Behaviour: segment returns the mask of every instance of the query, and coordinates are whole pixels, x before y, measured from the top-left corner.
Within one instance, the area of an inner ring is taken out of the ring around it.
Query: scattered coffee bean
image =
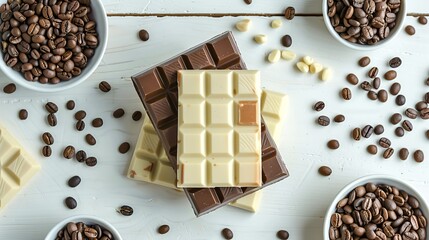
[[[395,96],[399,93],[401,89],[401,85],[400,84],[396,82],[397,83],[393,83],[390,88],[390,93]]]
[[[389,66],[392,68],[399,68],[397,67],[401,66],[402,62],[401,58],[397,57],[392,58],[389,62]]]
[[[389,147],[389,148],[386,149],[383,154],[383,157],[386,159],[390,158],[393,154],[394,153],[394,149]]]
[[[7,84],[3,89],[3,92],[7,94],[11,94],[15,92],[16,90],[16,85],[13,83],[9,83],[11,84]]]
[[[44,143],[48,145],[52,145],[54,143],[54,139],[52,135],[50,134],[52,133],[46,132],[42,134],[42,139]]]
[[[358,78],[355,74],[351,73],[347,75],[346,79],[349,83],[353,85],[357,85],[359,83],[359,79]]]
[[[418,115],[418,112],[414,109],[410,108],[407,108],[404,113],[408,118],[412,119],[416,119]]]
[[[402,115],[398,113],[394,113],[390,118],[390,122],[394,125],[398,124],[402,119]]]
[[[67,197],[65,200],[65,205],[70,209],[75,209],[77,206],[77,201],[72,197]]]
[[[427,108],[428,106],[428,105],[425,101],[421,101],[417,103],[416,103],[415,107],[417,111],[420,111]]]
[[[89,157],[86,159],[85,160],[86,165],[92,167],[97,165],[97,158],[93,157]]]
[[[429,140],[429,130],[427,130],[426,132],[426,136]]]
[[[295,16],[295,8],[293,7],[287,7],[284,12],[284,15],[287,20],[292,20]]]
[[[168,233],[170,229],[169,225],[161,225],[158,229],[158,233],[160,234],[164,234]]]
[[[71,177],[68,181],[68,186],[72,188],[76,187],[77,186],[81,183],[81,178],[78,176],[75,176]]]
[[[344,121],[345,120],[345,116],[341,114],[338,115],[337,114],[334,118],[334,121],[338,123],[340,123]]]
[[[228,228],[224,228],[221,232],[221,233],[224,238],[228,240],[233,239],[233,234],[232,230],[231,230]]]
[[[142,113],[139,111],[135,111],[132,115],[132,119],[135,121],[139,121],[142,117]]]
[[[124,154],[128,152],[130,148],[130,144],[127,142],[125,142],[121,144],[118,149],[120,153]]]
[[[406,160],[408,158],[409,154],[409,152],[407,148],[401,148],[399,151],[399,158],[402,160]]]
[[[419,16],[418,18],[418,22],[423,25],[426,25],[428,21],[426,17],[424,16]]]
[[[369,70],[368,75],[368,77],[373,79],[373,78],[377,77],[378,73],[378,69],[377,67],[373,67]]]
[[[120,108],[116,109],[113,113],[113,117],[116,118],[120,118],[125,114],[124,109]]]
[[[56,113],[58,110],[58,108],[56,104],[52,102],[48,102],[45,106],[46,110],[50,113]]]
[[[415,28],[413,26],[409,25],[408,24],[405,28],[405,32],[409,35],[411,36],[415,34]]]
[[[372,84],[373,88],[377,90],[377,88],[378,90],[381,84],[381,79],[378,77],[377,77],[373,79]]]
[[[388,94],[386,90],[382,89],[383,90],[380,90],[377,94],[379,101],[384,102],[386,102],[388,98]]]
[[[284,35],[281,39],[281,43],[283,46],[288,48],[289,47],[292,45],[292,39],[290,35]]]
[[[284,230],[279,230],[277,233],[277,237],[282,240],[287,240],[289,239],[289,235],[288,231]]]
[[[327,176],[331,175],[332,171],[331,168],[330,168],[327,166],[321,166],[318,170],[319,174],[321,174],[323,176]]]
[[[83,120],[79,120],[76,122],[76,126],[75,126],[77,131],[83,131],[85,128],[85,122]]]
[[[131,216],[133,213],[133,208],[127,205],[124,205],[120,207],[117,210],[117,212],[123,215],[124,216]]]
[[[378,98],[378,96],[376,92],[371,90],[369,91],[368,91],[367,95],[370,100],[377,100]]]
[[[75,148],[72,146],[70,145],[66,147],[63,152],[63,157],[67,159],[70,159],[74,157],[75,153]]]
[[[252,3],[252,0],[244,0],[245,3],[249,5]]]
[[[402,128],[403,126],[404,130],[408,131],[412,131],[413,130],[413,126],[411,122],[407,120],[404,120],[402,123]]]
[[[377,146],[375,145],[368,145],[367,149],[368,153],[372,154],[373,155],[377,154],[378,150]]]
[[[90,145],[94,145],[96,144],[96,140],[94,136],[91,134],[87,134],[85,137],[86,142]]]
[[[397,76],[397,72],[394,70],[390,70],[388,71],[384,74],[384,78],[387,80],[392,80],[396,78]]]
[[[373,131],[373,127],[369,125],[366,125],[361,131],[361,136],[367,138],[368,138],[372,135]]]
[[[148,34],[147,30],[143,29],[139,31],[138,34],[139,37],[141,41],[148,41],[149,39],[149,32]]]
[[[365,67],[369,65],[371,62],[370,58],[367,56],[362,57],[358,62],[358,65],[361,67]]]
[[[395,100],[395,102],[398,106],[402,106],[406,103],[406,99],[404,95],[398,95]]]
[[[42,149],[42,155],[45,157],[50,157],[52,153],[51,147],[49,146],[44,146]]]
[[[56,126],[57,124],[57,119],[54,113],[50,113],[49,115],[48,113],[47,120],[48,124],[51,126]]]
[[[376,135],[380,135],[384,133],[384,129],[383,125],[379,124],[374,127],[374,132]]]
[[[103,120],[100,118],[95,118],[94,120],[93,118],[92,125],[93,127],[97,128],[102,126],[103,124]]]
[[[371,84],[367,81],[363,81],[360,86],[363,90],[368,91],[370,91],[372,88]]]
[[[328,126],[330,123],[330,118],[326,116],[322,115],[323,116],[319,116],[317,120],[318,124],[322,126]]]
[[[28,113],[26,109],[21,109],[18,114],[19,119],[22,120],[26,120],[28,117]]]
[[[314,110],[316,111],[320,111],[324,109],[325,107],[325,103],[323,101],[319,101],[315,103],[313,107]]]
[[[395,135],[399,137],[403,137],[404,135],[404,129],[401,127],[397,127],[395,130]]]
[[[420,150],[416,150],[413,155],[415,161],[420,163],[421,162],[425,161],[424,160],[424,153]]]
[[[354,128],[352,132],[352,138],[357,141],[359,141],[361,137],[361,132],[360,128]]]
[[[87,156],[86,152],[82,150],[80,150],[76,152],[75,156],[77,161],[80,162],[84,162],[86,160]]]
[[[103,81],[99,83],[99,89],[103,92],[109,92],[111,89],[111,87],[109,83],[105,81]]]
[[[422,109],[420,112],[420,117],[423,119],[429,119],[429,108],[425,108],[427,109]]]
[[[75,102],[73,100],[69,100],[66,104],[66,108],[69,110],[73,110],[75,107]]]
[[[429,92],[427,92],[424,96],[424,102],[429,103]]]
[[[76,112],[74,116],[76,120],[83,120],[86,116],[86,112],[84,110],[80,110]]]
[[[391,142],[388,138],[382,137],[379,141],[379,145],[384,148],[389,148],[391,146]]]
[[[333,140],[328,141],[327,145],[328,147],[329,148],[333,150],[338,149],[340,145],[338,141],[338,140],[333,139]]]
[[[352,93],[350,89],[348,88],[343,88],[341,92],[341,95],[344,100],[350,100],[352,97]]]

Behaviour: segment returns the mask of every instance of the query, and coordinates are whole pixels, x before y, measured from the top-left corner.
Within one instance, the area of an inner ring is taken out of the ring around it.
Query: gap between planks
[[[206,13],[195,13],[189,14],[173,13],[169,14],[153,13],[108,13],[107,16],[110,17],[211,17],[215,18],[226,17],[241,17],[245,16],[254,17],[282,17],[285,15],[282,13],[248,13],[250,14],[242,13],[218,13],[214,14]],[[320,17],[323,15],[319,13],[298,13],[294,16],[301,17]],[[429,16],[429,13],[407,13],[407,16],[415,17],[424,16]]]

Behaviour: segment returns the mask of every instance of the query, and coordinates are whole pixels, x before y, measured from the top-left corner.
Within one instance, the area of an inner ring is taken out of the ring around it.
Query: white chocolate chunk
[[[259,208],[262,195],[262,191],[260,190],[254,193],[238,199],[230,203],[230,205],[235,207],[239,208],[252,212],[256,212]]]
[[[306,63],[302,62],[298,62],[296,65],[296,66],[299,70],[300,71],[303,73],[308,73],[309,71],[309,67]]]
[[[319,63],[315,62],[312,65],[311,63],[309,70],[311,71],[309,72],[313,74],[321,72],[323,69],[323,65]]]
[[[295,59],[296,58],[296,54],[293,52],[289,50],[285,50],[281,52],[281,57],[286,60],[290,61]]]
[[[270,63],[274,63],[279,61],[281,56],[281,54],[280,50],[274,50],[270,52],[267,58],[267,59]]]
[[[314,63],[314,59],[313,58],[309,56],[306,56],[302,58],[302,61],[309,66]]]
[[[271,27],[274,28],[280,28],[282,25],[282,21],[279,19],[275,19],[277,20],[273,20],[271,23]]]
[[[254,37],[254,41],[259,44],[262,44],[266,42],[267,40],[267,36],[263,34],[259,34],[255,36]]]
[[[320,80],[325,81],[330,80],[332,78],[333,72],[331,68],[326,68],[321,72],[320,76]]]
[[[247,32],[252,24],[252,21],[249,19],[245,19],[243,20],[242,20],[238,22],[237,22],[235,26],[238,31],[243,32]]]

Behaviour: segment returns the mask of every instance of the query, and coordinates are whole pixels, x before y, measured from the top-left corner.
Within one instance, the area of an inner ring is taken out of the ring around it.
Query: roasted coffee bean
[[[393,83],[390,88],[390,92],[392,95],[396,95],[400,92],[401,88],[401,85],[398,83]]]
[[[369,91],[368,91],[367,95],[369,99],[373,100],[377,100],[378,98],[378,96],[376,92],[371,90]]]
[[[426,17],[424,16],[419,16],[418,18],[418,22],[423,25],[426,25],[428,21]]]
[[[169,225],[161,225],[158,229],[158,233],[160,234],[164,234],[168,233],[170,229]],[[225,232],[230,232],[232,235],[232,231],[228,229],[226,231],[225,228],[222,232],[225,230]],[[229,238],[229,239],[233,239],[231,238],[233,237]]]
[[[111,87],[109,83],[105,81],[103,81],[99,83],[99,89],[103,92],[109,92],[111,89]]]
[[[76,122],[76,126],[75,126],[77,131],[83,131],[85,128],[85,122],[83,120],[79,120]]]
[[[373,78],[377,77],[378,73],[378,68],[376,67],[372,67],[369,71],[368,73],[368,77]]]
[[[125,113],[124,109],[120,108],[116,109],[113,113],[113,117],[116,118],[121,118]],[[315,110],[317,111],[316,108]]]
[[[367,125],[363,128],[362,128],[361,132],[361,136],[367,138],[368,138],[372,135],[373,131],[373,127],[369,125]]]
[[[409,35],[411,35],[411,36],[415,34],[415,28],[413,26],[409,25],[408,24],[405,28],[405,32]]]
[[[249,5],[252,3],[252,0],[244,0],[245,3]]]
[[[58,108],[56,104],[52,102],[48,102],[45,106],[46,110],[50,113],[56,113],[58,110]]]
[[[428,106],[428,105],[425,101],[421,101],[417,103],[416,103],[415,107],[417,111],[420,111],[427,108]]]
[[[404,113],[408,118],[412,119],[416,119],[418,115],[418,112],[414,109],[410,108],[407,108]]]
[[[63,152],[63,157],[67,159],[70,159],[74,157],[75,153],[75,148],[72,146],[70,145],[66,147]]]
[[[77,201],[72,197],[67,197],[65,200],[65,205],[70,209],[75,209],[77,206]]]
[[[144,29],[143,29],[139,31],[138,34],[139,37],[141,41],[148,41],[149,39],[149,33]]]
[[[389,148],[391,146],[391,142],[388,138],[382,137],[379,141],[379,145],[384,148]]]
[[[373,155],[377,154],[378,150],[377,146],[375,145],[368,145],[367,149],[368,153],[372,154]]]
[[[327,176],[331,175],[332,171],[330,167],[326,166],[321,166],[318,170],[319,174],[321,174],[323,176]]]
[[[89,227],[88,227],[84,229],[84,235],[89,238],[92,239],[93,239],[97,238],[98,234],[97,230],[93,228]]]
[[[372,84],[373,88],[375,89],[379,89],[379,88],[381,84],[381,79],[378,77],[377,77],[373,79]]]
[[[78,176],[75,176],[71,177],[68,181],[68,186],[73,188],[77,186],[81,183],[81,178]]]
[[[26,120],[28,117],[28,113],[26,109],[21,109],[18,114],[19,119],[22,120]]]
[[[330,120],[329,117],[325,116],[321,115],[323,116],[319,116],[317,120],[318,124],[322,126],[328,126],[330,124]]]
[[[50,146],[44,146],[42,149],[42,155],[45,157],[50,157],[52,153],[52,150]]]
[[[384,78],[387,80],[392,80],[396,78],[397,76],[397,72],[394,70],[390,70],[388,71],[384,74]]]
[[[343,88],[341,92],[341,95],[344,100],[350,100],[352,97],[352,93],[350,89],[348,88]]]
[[[420,112],[420,117],[423,119],[429,119],[429,108],[425,108],[427,109],[422,109]]]
[[[394,113],[390,118],[390,122],[394,125],[398,124],[402,119],[402,115],[398,113]]]
[[[380,90],[377,94],[379,101],[384,102],[386,102],[388,98],[388,95],[386,90],[382,89],[383,90]]]
[[[395,100],[395,102],[398,106],[402,106],[406,103],[406,99],[404,95],[398,95]]]
[[[54,143],[54,139],[52,135],[50,134],[52,133],[46,132],[42,134],[42,139],[44,143],[48,145],[52,145]]]
[[[333,140],[328,141],[327,145],[328,147],[329,148],[333,150],[338,149],[340,145],[338,141],[338,140],[333,139]]]
[[[362,57],[358,62],[358,65],[361,67],[365,67],[369,65],[371,62],[370,58],[367,56]]]
[[[289,239],[289,235],[288,231],[284,230],[279,230],[276,235],[277,237],[278,238],[282,240],[287,240]]]
[[[374,127],[374,132],[376,135],[380,135],[380,134],[384,133],[384,129],[383,125],[379,124]]]
[[[93,157],[89,157],[86,159],[85,160],[86,165],[92,167],[96,165],[97,163],[97,158]]]
[[[338,123],[340,123],[344,121],[345,120],[345,116],[341,114],[338,115],[337,114],[334,118],[334,121]]]
[[[349,83],[353,85],[357,85],[359,83],[359,79],[358,78],[355,74],[351,73],[347,75],[346,79]]]
[[[86,152],[82,150],[80,150],[76,152],[75,156],[77,161],[80,162],[84,162],[86,160],[87,156]]]
[[[80,111],[76,112],[74,116],[76,120],[83,120],[86,116],[86,112],[83,110],[78,110]]]
[[[404,129],[401,127],[397,127],[395,130],[395,135],[399,137],[403,137],[404,135]]]
[[[128,152],[130,148],[130,144],[128,142],[124,142],[119,146],[118,151],[123,154],[124,154]]]
[[[95,118],[94,120],[93,118],[92,125],[93,127],[97,128],[102,126],[103,124],[103,120],[100,118]]]
[[[313,107],[314,110],[316,111],[320,111],[324,109],[325,107],[325,103],[323,101],[319,101],[315,103]],[[122,112],[117,113],[118,117],[120,114],[118,113],[122,113],[121,117],[123,114],[123,108],[122,111]],[[115,115],[116,111],[120,111],[121,109],[119,109],[114,112],[114,116],[117,118]]]
[[[94,136],[91,134],[87,134],[85,137],[86,142],[90,145],[94,145],[96,144],[96,140]]]
[[[133,208],[127,205],[124,205],[120,207],[117,210],[117,212],[123,215],[124,216],[131,216],[133,213]]]
[[[389,66],[392,68],[396,68],[399,67],[402,63],[402,62],[401,58],[397,57],[392,58],[389,62]]]
[[[281,43],[283,46],[288,48],[289,47],[292,45],[292,37],[289,35],[284,35],[281,39]]]
[[[3,89],[3,92],[7,94],[11,94],[15,92],[16,90],[16,85],[13,83],[9,83],[11,84],[7,84]]]
[[[287,7],[284,12],[284,15],[287,20],[292,20],[295,16],[295,8],[293,7]]]
[[[50,113],[47,117],[47,121],[50,126],[56,126],[57,124],[57,119],[54,113]]]
[[[141,119],[142,115],[143,114],[139,111],[135,111],[132,115],[132,119],[135,121],[139,121]]]
[[[424,160],[424,155],[423,151],[419,150],[416,150],[413,155],[415,161],[421,163],[419,162],[423,162]]]
[[[372,87],[370,83],[367,81],[363,81],[360,86],[361,86],[362,89],[368,91],[370,91]]]
[[[402,123],[402,128],[403,126],[404,130],[408,131],[412,131],[413,130],[413,126],[411,122],[407,120],[404,120]]]
[[[386,160],[387,159],[390,158],[393,154],[394,153],[394,149],[392,148],[388,148],[384,151],[383,156]]]
[[[331,215],[331,217],[330,221],[332,226],[336,228],[340,227],[342,224],[341,215],[337,213],[335,213]]]
[[[360,128],[354,128],[352,132],[352,138],[357,141],[360,140],[361,136],[361,132]]]

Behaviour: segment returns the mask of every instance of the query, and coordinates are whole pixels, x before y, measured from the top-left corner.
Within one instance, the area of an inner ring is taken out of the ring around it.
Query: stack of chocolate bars
[[[200,216],[215,210],[227,204],[255,212],[259,205],[262,188],[288,177],[288,172],[270,132],[276,141],[283,125],[287,99],[285,95],[265,90],[261,91],[260,84],[260,75],[258,71],[247,70],[231,32],[225,32],[177,56],[132,77],[135,88],[147,112],[129,168],[128,177],[134,179],[184,191],[191,204],[196,215]]]

